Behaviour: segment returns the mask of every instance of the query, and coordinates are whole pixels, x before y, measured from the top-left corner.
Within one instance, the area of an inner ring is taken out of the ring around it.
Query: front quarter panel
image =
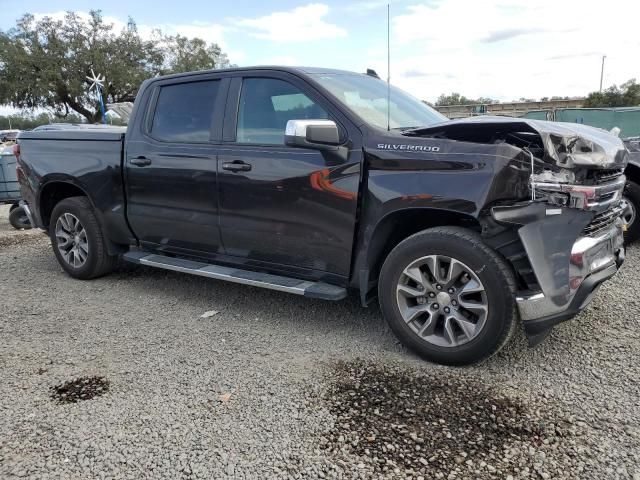
[[[422,209],[427,216],[439,213],[449,213],[477,220],[482,211],[493,205],[526,198],[530,195],[528,185],[530,169],[528,156],[519,148],[506,144],[481,144],[443,139],[406,137],[393,132],[387,134],[371,134],[365,139],[365,155],[366,173],[363,191],[362,212],[357,246],[358,258],[354,267],[354,280],[362,283],[358,276],[371,265],[370,248],[378,226],[390,215],[401,210]]]
[[[453,211],[477,217],[483,208],[500,201],[526,198],[529,194],[528,182],[530,170],[525,153],[520,149],[507,144],[481,144],[441,139],[425,139],[390,135],[386,136],[375,136],[367,141],[365,149],[368,176],[366,209],[375,209],[375,218],[379,219],[399,208],[432,208]]]

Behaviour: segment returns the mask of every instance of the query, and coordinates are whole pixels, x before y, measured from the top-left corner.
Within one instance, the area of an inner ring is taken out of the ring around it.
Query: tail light
[[[20,145],[16,143],[13,147],[12,149],[13,153],[17,160],[19,159],[20,153]]]

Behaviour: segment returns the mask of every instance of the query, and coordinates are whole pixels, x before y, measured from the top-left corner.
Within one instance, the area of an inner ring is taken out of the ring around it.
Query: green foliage
[[[38,126],[53,123],[81,123],[87,121],[79,115],[71,113],[64,118],[62,117],[56,117],[44,112],[34,116],[16,115],[0,116],[0,130],[9,129],[27,130],[32,129]]]
[[[481,97],[477,99],[471,99],[459,94],[454,92],[448,95],[441,94],[436,101],[435,106],[463,105],[489,104],[498,103],[497,101],[489,98]]]
[[[541,102],[553,101],[560,100],[571,100],[571,97],[567,96],[557,96],[547,97],[545,96],[540,99]]]
[[[631,79],[618,87],[614,85],[601,92],[593,92],[589,94],[584,104],[585,107],[615,107],[640,106],[640,84],[636,83],[636,79]]]
[[[151,39],[143,39],[139,34],[135,23],[131,18],[123,31],[115,31],[114,25],[105,23],[99,11],[91,11],[88,20],[73,12],[68,12],[63,21],[47,17],[37,20],[30,13],[23,16],[14,28],[0,34],[0,103],[28,109],[44,108],[63,116],[74,110],[92,124],[101,120],[99,103],[94,91],[88,92],[90,83],[86,78],[92,70],[107,77],[102,94],[104,103],[133,101],[142,81],[160,74],[225,67],[229,66],[229,61],[218,45],[180,36],[167,36],[156,30]]]
[[[227,56],[217,44],[208,44],[204,40],[197,38],[190,39],[183,36],[177,35],[172,37],[164,37],[164,49],[165,57],[169,64],[169,70],[176,73],[181,72],[186,72],[219,68],[225,68],[230,66]]]

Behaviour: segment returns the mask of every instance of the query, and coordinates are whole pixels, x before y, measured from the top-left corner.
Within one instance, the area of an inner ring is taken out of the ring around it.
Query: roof
[[[178,78],[184,76],[191,76],[199,74],[235,72],[242,72],[259,70],[287,72],[300,75],[328,74],[341,75],[367,75],[362,72],[356,72],[336,69],[317,67],[289,66],[267,65],[259,66],[233,67],[232,68],[216,69],[178,73],[154,77],[153,80],[169,78]]]

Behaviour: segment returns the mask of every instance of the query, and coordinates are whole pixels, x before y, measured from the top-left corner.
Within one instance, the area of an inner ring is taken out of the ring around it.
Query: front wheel
[[[640,185],[630,181],[628,181],[625,187],[623,195],[624,200],[628,203],[628,207],[623,216],[623,219],[626,224],[626,230],[624,235],[625,243],[629,244],[639,239],[640,237]]]
[[[106,241],[90,201],[85,197],[70,197],[61,201],[54,207],[49,224],[49,233],[53,249],[58,261],[62,267],[70,276],[80,279],[92,279],[106,274],[112,271],[116,266],[118,257],[109,255],[106,246]]]
[[[515,280],[506,262],[484,243],[478,234],[472,231],[455,227],[437,227],[414,234],[396,246],[387,257],[381,270],[378,289],[381,309],[392,330],[404,344],[426,359],[442,364],[461,365],[477,362],[497,352],[511,337],[518,319],[515,302]]]

